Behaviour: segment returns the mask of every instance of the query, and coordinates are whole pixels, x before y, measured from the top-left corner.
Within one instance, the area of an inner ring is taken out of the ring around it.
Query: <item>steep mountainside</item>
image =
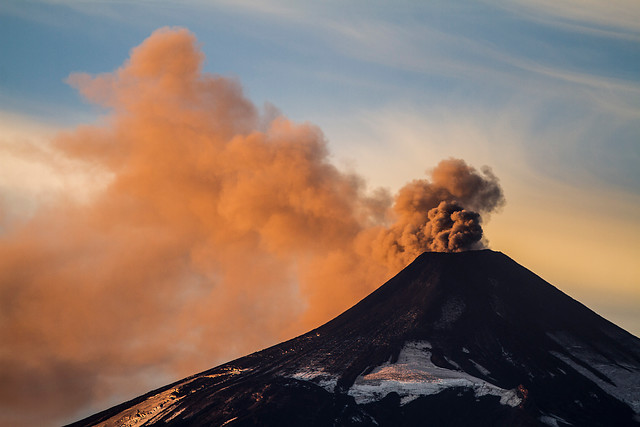
[[[486,250],[457,253],[426,253],[362,301],[328,323],[301,336],[177,382],[73,424],[77,426],[96,425],[138,426],[143,425],[218,425],[235,426],[258,425],[424,425],[443,426],[492,425],[611,426],[640,425],[640,340],[594,313],[501,253]]]

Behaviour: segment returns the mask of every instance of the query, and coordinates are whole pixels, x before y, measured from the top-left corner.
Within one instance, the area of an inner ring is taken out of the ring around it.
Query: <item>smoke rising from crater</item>
[[[498,181],[489,169],[477,170],[458,159],[441,160],[426,179],[411,181],[393,197],[385,189],[368,190],[362,177],[342,172],[330,163],[327,144],[320,130],[309,123],[297,124],[271,111],[261,111],[245,98],[238,81],[201,72],[203,57],[192,34],[185,29],[159,29],[131,52],[130,59],[114,72],[95,76],[80,73],[69,76],[69,81],[88,100],[111,110],[104,123],[82,126],[60,135],[50,144],[65,157],[109,173],[114,178],[88,203],[74,203],[63,197],[47,204],[33,218],[0,234],[0,335],[1,421],[12,423],[37,403],[45,420],[63,419],[96,402],[103,405],[113,395],[137,394],[153,386],[144,375],[174,379],[279,341],[329,319],[371,291],[423,251],[459,251],[484,247],[480,215],[495,211],[504,201]]]
[[[480,214],[493,212],[504,204],[504,198],[497,179],[487,167],[480,172],[458,159],[448,159],[440,162],[431,172],[432,180],[422,179],[413,181],[401,188],[395,198],[392,210],[394,221],[390,226],[378,229],[373,240],[381,245],[375,249],[387,264],[400,268],[407,264],[424,251],[457,252],[472,249],[480,249],[486,246],[483,240]]]

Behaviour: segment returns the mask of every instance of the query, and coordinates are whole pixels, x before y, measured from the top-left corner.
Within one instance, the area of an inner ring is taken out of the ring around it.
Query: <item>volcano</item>
[[[72,424],[76,426],[105,425],[123,426],[162,425],[252,426],[256,425],[355,426],[375,425],[384,426],[501,426],[615,426],[640,425],[640,340],[577,302],[502,253],[484,250],[458,253],[424,253],[401,272],[350,309],[324,325],[301,336],[174,383]]]

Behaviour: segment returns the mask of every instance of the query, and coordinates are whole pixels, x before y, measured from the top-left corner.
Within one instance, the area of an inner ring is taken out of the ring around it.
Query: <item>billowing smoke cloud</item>
[[[63,196],[48,202],[32,218],[18,225],[3,225],[0,243],[0,422],[13,424],[67,421],[158,385],[274,343],[315,326],[356,302],[423,251],[459,251],[483,247],[480,215],[496,210],[504,200],[497,180],[487,168],[479,172],[460,160],[443,160],[431,172],[431,178],[410,182],[393,199],[386,190],[368,191],[362,178],[342,172],[329,162],[327,145],[320,130],[309,124],[296,124],[268,109],[260,112],[243,94],[237,81],[201,72],[202,57],[193,35],[184,29],[160,29],[131,52],[130,59],[115,72],[96,76],[75,73],[68,79],[88,100],[111,110],[102,124],[82,126],[57,137],[51,146],[71,162],[108,173],[113,179],[88,202],[76,203]]]
[[[479,249],[484,247],[480,217],[479,213],[489,213],[500,207],[505,202],[497,179],[487,167],[480,173],[460,159],[448,159],[440,162],[432,172],[432,181],[416,180],[404,186],[397,195],[393,207],[395,222],[387,228],[379,229],[374,240],[379,243],[375,249],[388,252],[378,255],[383,257],[386,264],[399,268],[407,264],[424,251],[457,252],[472,249]]]

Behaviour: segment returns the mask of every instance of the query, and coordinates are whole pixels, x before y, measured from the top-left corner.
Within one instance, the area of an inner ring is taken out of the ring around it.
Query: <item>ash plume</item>
[[[389,265],[401,268],[421,253],[426,251],[455,252],[486,247],[486,243],[483,239],[480,214],[486,214],[495,211],[504,204],[504,197],[497,179],[487,166],[480,172],[459,159],[448,159],[440,162],[431,172],[432,180],[422,179],[413,181],[401,188],[396,196],[392,210],[394,222],[390,226],[380,228],[376,231],[374,252]]]
[[[310,124],[297,124],[280,115],[258,109],[243,94],[238,81],[202,72],[203,56],[192,33],[184,29],[161,28],[131,52],[130,58],[117,71],[100,75],[72,74],[68,80],[86,99],[111,111],[103,123],[80,126],[56,137],[50,145],[65,157],[105,171],[114,178],[88,203],[74,203],[64,196],[49,202],[29,220],[3,229],[0,239],[0,339],[3,344],[0,353],[0,421],[10,424],[30,413],[34,422],[69,419],[80,408],[98,409],[113,394],[136,394],[156,384],[148,383],[148,377],[178,378],[291,336],[330,318],[372,290],[423,251],[459,251],[483,247],[480,215],[494,211],[504,203],[500,185],[489,169],[477,170],[458,159],[443,160],[431,172],[431,178],[410,182],[393,197],[385,190],[368,191],[362,177],[340,171],[330,163],[328,147],[320,129]],[[30,410],[36,403],[41,410],[36,414]]]

